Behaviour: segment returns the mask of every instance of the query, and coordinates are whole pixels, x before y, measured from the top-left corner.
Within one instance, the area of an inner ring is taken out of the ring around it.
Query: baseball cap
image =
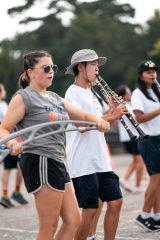
[[[71,60],[71,65],[68,67],[67,68],[66,72],[64,73],[69,74],[75,75],[74,74],[73,70],[74,66],[75,66],[80,63],[83,62],[95,61],[96,59],[98,62],[99,66],[101,66],[105,64],[107,59],[106,57],[98,57],[97,53],[93,50],[89,49],[82,49],[78,51],[73,54]]]
[[[153,69],[156,71],[160,70],[160,66],[156,65],[153,61],[149,60],[143,60],[145,61],[141,61],[138,65],[137,69],[138,73],[141,73],[148,70]]]

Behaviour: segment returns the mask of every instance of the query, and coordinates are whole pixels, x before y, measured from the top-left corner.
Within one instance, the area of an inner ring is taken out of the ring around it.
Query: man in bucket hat
[[[101,66],[105,64],[107,59],[106,57],[98,57],[97,53],[93,50],[89,49],[84,49],[80,50],[74,53],[71,59],[71,64],[67,69],[66,74],[70,74],[75,75],[73,71],[74,66],[75,66],[80,63],[83,62],[81,63],[85,62],[89,62],[97,60],[98,61],[98,65]]]
[[[82,210],[82,222],[75,236],[75,240],[82,240],[87,238],[92,222],[97,210],[99,198],[103,202],[107,202],[107,210],[104,221],[104,240],[114,240],[118,224],[120,211],[122,203],[122,194],[119,185],[119,178],[113,171],[111,166],[109,153],[106,144],[104,135],[95,130],[83,133],[75,132],[66,134],[66,146],[69,172],[74,184],[75,191],[79,206]],[[93,92],[91,90],[91,85],[96,81],[97,75],[99,72],[99,67],[105,64],[106,60],[106,57],[99,57],[95,51],[90,49],[83,49],[74,53],[71,59],[71,65],[66,69],[66,74],[70,74],[75,76],[75,82],[68,89],[66,93],[65,98],[82,109],[94,113],[108,121],[112,121],[120,117],[125,113],[126,109],[123,104],[117,107],[112,115],[107,104],[100,102]],[[88,239],[97,239],[95,235],[94,237]]]

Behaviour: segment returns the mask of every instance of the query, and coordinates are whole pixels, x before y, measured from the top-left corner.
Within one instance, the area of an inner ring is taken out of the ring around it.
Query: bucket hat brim
[[[104,65],[106,63],[107,59],[106,57],[100,57],[97,59],[91,59],[87,61],[86,59],[85,62],[89,62],[97,60],[99,65],[100,66]],[[70,74],[74,75],[73,71],[73,67],[80,63],[81,62],[76,62],[72,64],[68,67],[67,68],[66,72],[64,73],[66,74]]]
[[[98,57],[97,53],[93,50],[89,49],[84,49],[80,50],[74,53],[71,60],[71,64],[67,69],[65,73],[66,74],[70,74],[74,75],[73,68],[78,64],[84,62],[89,62],[96,61],[97,59],[99,66],[105,65],[104,64],[106,63],[107,59],[106,57]]]

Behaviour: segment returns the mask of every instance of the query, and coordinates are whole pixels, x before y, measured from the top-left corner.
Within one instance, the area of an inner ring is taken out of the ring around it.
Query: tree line
[[[22,61],[24,53],[34,50],[46,50],[53,55],[55,64],[59,65],[59,70],[54,79],[52,90],[63,96],[67,88],[73,81],[73,77],[65,75],[66,68],[70,63],[71,56],[76,51],[83,48],[90,48],[95,50],[99,56],[107,56],[107,63],[101,70],[101,75],[113,89],[122,83],[128,85],[131,89],[135,88],[136,80],[136,66],[139,61],[149,58],[160,64],[160,11],[156,10],[152,17],[147,21],[145,26],[130,23],[128,18],[134,18],[135,10],[130,4],[119,4],[114,0],[100,0],[88,2],[79,2],[76,0],[50,0],[48,3],[48,15],[44,17],[40,17],[36,18],[30,17],[22,20],[20,24],[27,24],[37,21],[41,21],[40,27],[34,31],[17,34],[12,40],[6,39],[0,42],[0,82],[4,83],[8,93],[8,101],[19,86],[17,84],[19,76],[23,71]],[[8,9],[8,14],[13,15],[13,14],[22,15],[24,11],[32,7],[34,3],[42,0],[26,0],[24,5]],[[59,15],[69,11],[72,13],[73,17],[68,26],[63,24]]]

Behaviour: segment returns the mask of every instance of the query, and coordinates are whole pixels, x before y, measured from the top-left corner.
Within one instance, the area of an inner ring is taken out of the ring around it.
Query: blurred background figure
[[[4,85],[0,83],[0,124],[7,111],[8,106],[5,100],[4,100],[6,97],[6,91]]]
[[[139,152],[137,144],[138,142],[138,134],[135,128],[128,119],[124,116],[125,120],[127,123],[130,129],[135,136],[137,136],[137,139],[133,140],[131,140],[127,132],[122,124],[119,119],[118,123],[119,137],[121,142],[122,142],[127,153],[132,154],[133,158],[132,157],[132,161],[127,168],[126,172],[125,172],[123,177],[120,179],[120,183],[122,187],[126,190],[130,192],[138,193],[140,192],[144,192],[145,189],[142,186],[142,182],[144,170],[144,164],[143,159]],[[116,90],[117,95],[122,97],[126,103],[126,106],[129,111],[133,114],[131,103],[131,91],[128,86],[124,85],[120,85]],[[129,182],[130,177],[134,172],[135,174],[135,182],[134,186],[131,186]]]
[[[18,169],[17,165],[20,159],[18,158],[20,157],[8,155],[5,159],[3,163],[4,167],[2,174],[2,196],[0,200],[0,204],[6,208],[9,208],[14,206],[8,195],[9,181],[10,174],[12,169],[17,169],[16,172],[15,188],[13,194],[12,192],[11,198],[15,201],[21,204],[26,204],[28,203],[20,191],[20,187],[23,179],[19,168]],[[4,85],[0,83],[0,122],[1,122],[7,111],[8,105],[6,101],[5,102],[6,95],[6,91]]]
[[[137,88],[133,91],[131,99],[133,110],[137,121],[141,124],[142,130],[149,136],[145,140],[139,139],[138,142],[138,147],[142,156],[144,160],[147,171],[149,175],[149,181],[144,197],[144,201],[141,213],[137,217],[135,221],[139,226],[151,232],[155,232],[160,231],[160,83],[156,80],[158,71],[160,71],[160,65],[156,65],[155,63],[148,59],[140,62],[137,67]]]

